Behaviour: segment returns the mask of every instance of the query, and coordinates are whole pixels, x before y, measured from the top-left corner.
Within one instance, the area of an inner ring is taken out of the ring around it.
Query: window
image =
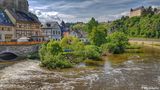
[[[2,40],[2,35],[0,33],[0,40]]]
[[[2,32],[4,29],[4,27],[2,27]]]
[[[53,31],[53,34],[55,34],[55,31]]]
[[[56,30],[56,36],[58,34]]]
[[[11,31],[9,27],[8,30],[9,31]]]
[[[12,37],[12,35],[10,34],[6,34],[5,37],[5,41],[11,41]]]
[[[61,33],[59,30],[58,32],[59,36]]]

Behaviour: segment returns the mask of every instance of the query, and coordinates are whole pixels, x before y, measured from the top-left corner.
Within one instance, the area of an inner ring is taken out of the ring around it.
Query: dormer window
[[[47,23],[47,25],[46,23],[47,27],[51,27],[51,24]]]

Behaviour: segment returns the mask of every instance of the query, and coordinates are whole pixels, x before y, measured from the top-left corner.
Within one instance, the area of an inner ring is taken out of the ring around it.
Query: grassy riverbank
[[[144,46],[148,46],[153,47],[159,49],[160,49],[160,40],[158,39],[132,39],[128,41],[132,44],[136,44],[139,45],[143,47]]]

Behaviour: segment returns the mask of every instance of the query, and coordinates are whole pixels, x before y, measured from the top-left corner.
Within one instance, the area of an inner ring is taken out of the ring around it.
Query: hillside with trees
[[[118,31],[123,32],[127,35],[131,37],[147,38],[160,38],[160,14],[155,14],[151,11],[151,7],[149,7],[142,16],[138,17],[131,17],[133,18],[126,17],[122,17],[122,18],[112,22],[109,27],[108,26],[110,32],[113,32]]]

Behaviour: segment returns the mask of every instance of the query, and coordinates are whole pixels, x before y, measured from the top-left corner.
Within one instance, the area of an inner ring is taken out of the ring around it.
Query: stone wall
[[[15,55],[24,57],[28,55],[29,53],[38,51],[39,47],[39,45],[27,45],[19,46],[21,45],[13,46],[6,46],[2,45],[4,46],[0,46],[0,54],[7,52],[9,52],[15,54]]]

